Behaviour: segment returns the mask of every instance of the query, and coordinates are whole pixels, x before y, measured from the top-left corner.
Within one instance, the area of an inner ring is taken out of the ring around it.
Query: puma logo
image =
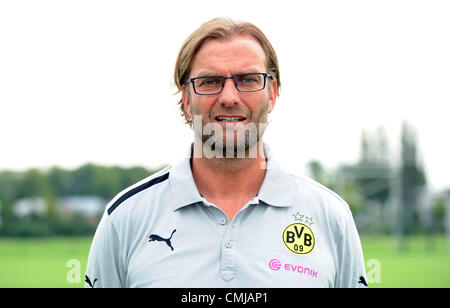
[[[95,279],[92,283],[90,280],[88,276],[86,274],[85,276],[85,282],[92,288],[94,288],[95,284],[97,281],[97,279]]]
[[[174,229],[171,234],[170,238],[166,239],[161,237],[161,236],[155,234],[151,234],[149,237],[149,242],[156,241],[162,241],[166,243],[171,249],[173,251],[174,249],[171,243],[171,239],[173,235],[176,231],[176,229]]]
[[[359,279],[358,283],[362,284],[367,287],[368,285],[364,277],[362,276],[360,276]]]

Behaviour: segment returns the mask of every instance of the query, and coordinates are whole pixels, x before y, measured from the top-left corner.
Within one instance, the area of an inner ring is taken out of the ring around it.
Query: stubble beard
[[[192,116],[198,123],[194,122],[193,128],[196,135],[197,139],[201,141],[201,146],[205,155],[209,158],[235,159],[240,158],[257,158],[257,146],[260,142],[268,124],[268,116],[269,100],[265,105],[257,115],[253,118],[251,111],[247,111],[247,119],[252,119],[247,124],[235,123],[236,124],[227,123],[224,129],[218,122],[209,122],[205,123],[204,118],[195,108],[191,103],[190,110]],[[207,118],[215,121],[211,110]],[[229,114],[237,114],[231,109],[226,111]],[[201,125],[198,125],[199,121],[201,121]]]

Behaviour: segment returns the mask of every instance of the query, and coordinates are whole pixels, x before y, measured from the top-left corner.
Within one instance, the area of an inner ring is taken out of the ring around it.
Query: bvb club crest
[[[310,227],[314,223],[312,219],[303,215],[301,215],[297,212],[294,216],[296,222],[286,227],[283,232],[282,238],[284,243],[288,249],[294,253],[299,254],[307,254],[311,252],[314,248],[315,244],[315,237]],[[304,218],[305,216],[305,223],[303,223]]]

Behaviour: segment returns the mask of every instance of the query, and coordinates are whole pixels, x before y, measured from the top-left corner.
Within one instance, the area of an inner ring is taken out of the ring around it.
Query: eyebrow
[[[211,71],[199,71],[201,72],[197,74],[197,76],[190,78],[203,77],[214,76],[219,77],[224,76],[223,74]],[[261,72],[255,69],[251,68],[249,69],[243,70],[236,73],[232,74],[232,76],[243,74],[258,73],[264,73],[264,71]]]

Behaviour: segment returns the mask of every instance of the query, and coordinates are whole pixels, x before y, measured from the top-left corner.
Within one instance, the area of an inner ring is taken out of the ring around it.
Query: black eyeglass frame
[[[215,95],[219,94],[223,91],[226,79],[233,79],[233,82],[236,88],[239,92],[249,93],[250,92],[256,92],[264,90],[266,86],[266,79],[269,78],[273,78],[273,76],[269,73],[246,73],[242,74],[237,74],[230,77],[218,76],[201,76],[189,79],[184,83],[187,84],[192,83],[194,92],[198,95]],[[235,78],[242,76],[247,76],[249,75],[262,75],[264,78],[264,82],[262,88],[257,90],[253,90],[245,91],[239,89]],[[215,93],[198,93],[195,87],[195,80],[199,79],[201,78],[220,78],[222,79],[222,83],[220,91]]]

